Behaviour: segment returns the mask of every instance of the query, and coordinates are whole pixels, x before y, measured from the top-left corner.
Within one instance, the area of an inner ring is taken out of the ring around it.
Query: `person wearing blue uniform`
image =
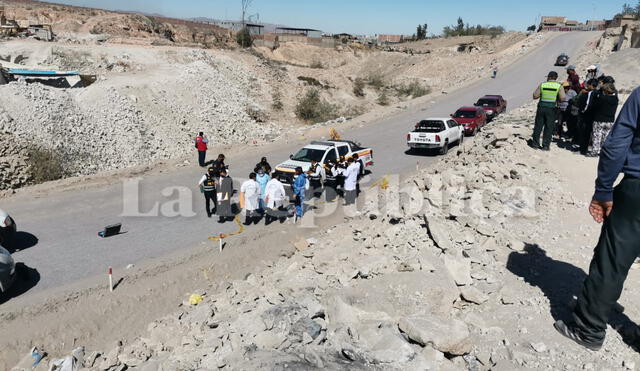
[[[305,190],[306,190],[307,178],[303,171],[301,167],[297,167],[295,170],[296,175],[294,179],[293,187],[294,197],[295,197],[294,201],[296,212],[295,216],[297,220],[298,219],[303,217],[304,210]]]
[[[266,190],[267,184],[271,179],[268,173],[267,174],[263,168],[259,168],[257,173],[256,180],[260,187],[261,193],[259,201],[259,212],[264,213],[266,206],[265,207]]]

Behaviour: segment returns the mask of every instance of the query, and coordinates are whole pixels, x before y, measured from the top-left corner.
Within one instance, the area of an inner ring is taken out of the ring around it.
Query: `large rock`
[[[444,255],[444,264],[447,269],[457,285],[461,286],[470,285],[473,283],[471,276],[471,259],[463,257],[460,253],[455,255]]]
[[[453,355],[463,355],[470,352],[472,344],[468,328],[466,324],[460,320],[435,316],[416,316],[403,318],[398,323],[400,330],[404,333],[413,341],[424,346],[430,345],[435,349],[441,352]]]
[[[459,296],[459,292],[454,282],[442,265],[434,261],[435,266],[433,271],[424,271],[393,273],[360,282],[352,286],[326,296],[325,303],[327,322],[334,327],[341,324],[358,323],[371,320],[386,321],[395,321],[402,317],[420,314],[426,314],[449,315],[452,305]]]

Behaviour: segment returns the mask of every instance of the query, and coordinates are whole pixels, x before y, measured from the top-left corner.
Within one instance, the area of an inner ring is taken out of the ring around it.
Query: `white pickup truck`
[[[274,177],[278,178],[280,181],[286,184],[292,184],[296,167],[301,167],[303,172],[307,172],[311,166],[311,161],[314,160],[321,164],[326,164],[331,160],[338,160],[341,155],[348,159],[357,153],[365,168],[373,165],[373,150],[369,148],[364,148],[352,141],[340,140],[330,140],[326,141],[314,141],[307,145],[295,154],[290,156],[290,159],[280,164],[275,167]]]
[[[422,149],[438,149],[439,153],[443,155],[447,153],[450,145],[456,142],[462,144],[464,137],[464,127],[451,118],[430,118],[416,123],[414,130],[407,134],[407,145],[411,151]]]

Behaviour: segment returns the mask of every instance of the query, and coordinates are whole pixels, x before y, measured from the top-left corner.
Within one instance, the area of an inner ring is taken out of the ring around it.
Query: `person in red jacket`
[[[200,132],[195,141],[195,146],[198,152],[198,156],[199,166],[201,167],[205,167],[206,165],[205,161],[206,159],[206,155],[208,139],[205,137],[203,132]]]

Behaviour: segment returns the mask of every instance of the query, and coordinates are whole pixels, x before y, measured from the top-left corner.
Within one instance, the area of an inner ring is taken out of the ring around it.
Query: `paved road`
[[[207,240],[208,236],[229,232],[237,228],[234,224],[219,225],[204,215],[202,198],[195,185],[202,172],[199,168],[181,168],[169,173],[145,176],[141,182],[140,209],[147,212],[156,201],[166,202],[176,197],[164,197],[161,193],[164,188],[171,186],[184,186],[194,191],[193,209],[200,214],[193,217],[121,217],[123,209],[123,185],[119,182],[103,188],[76,192],[63,192],[44,199],[10,199],[2,202],[2,208],[10,212],[17,222],[19,229],[33,235],[21,234],[25,245],[35,245],[14,254],[15,259],[38,272],[41,280],[24,295],[61,286],[105,272],[107,266],[121,267],[147,259],[161,256],[176,249],[192,247]],[[530,101],[532,92],[536,84],[544,80],[558,54],[564,52],[574,55],[598,34],[591,33],[567,33],[552,39],[548,44],[524,57],[512,66],[501,71],[495,80],[488,78],[469,87],[437,99],[437,103],[427,110],[406,111],[392,117],[368,124],[366,128],[355,128],[343,133],[343,137],[353,139],[374,148],[376,164],[373,171],[375,176],[386,174],[400,174],[415,169],[416,157],[406,155],[405,133],[415,122],[428,116],[447,116],[461,106],[472,104],[480,96],[486,94],[502,94],[509,102],[509,107],[513,108]],[[254,152],[230,159],[232,174],[246,176],[259,158]],[[114,238],[100,239],[95,235],[104,225],[121,221],[129,232]],[[273,166],[300,147],[297,143],[279,146],[267,154]],[[426,165],[434,161],[434,157],[420,157],[421,164]]]

